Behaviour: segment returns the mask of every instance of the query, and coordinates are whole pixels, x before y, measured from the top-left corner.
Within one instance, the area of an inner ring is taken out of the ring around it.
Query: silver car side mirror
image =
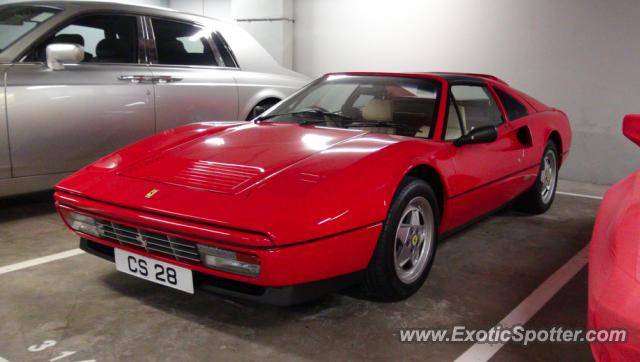
[[[60,43],[56,44],[51,44],[47,46],[46,51],[47,67],[53,70],[64,70],[64,63],[70,63],[75,64],[81,62],[84,58],[84,50],[82,46],[76,44],[64,43]]]

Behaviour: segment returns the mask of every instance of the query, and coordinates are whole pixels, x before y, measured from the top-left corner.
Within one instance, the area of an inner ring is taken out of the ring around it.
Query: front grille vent
[[[194,262],[200,262],[201,260],[199,252],[196,243],[183,239],[146,230],[131,227],[108,221],[96,219],[99,232],[102,238],[114,241],[126,246],[133,246],[145,249],[145,250],[169,255],[173,257],[177,260],[188,260]]]

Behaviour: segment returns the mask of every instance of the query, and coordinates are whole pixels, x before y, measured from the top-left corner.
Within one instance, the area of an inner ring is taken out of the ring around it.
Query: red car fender
[[[413,169],[419,166],[430,167],[437,172],[452,175],[454,171],[446,146],[435,142],[389,136],[385,138],[378,135],[374,137],[362,137],[351,140],[331,149],[314,155],[279,174],[261,185],[249,191],[247,196],[253,204],[273,203],[273,195],[281,195],[281,205],[273,211],[282,215],[297,213],[295,230],[289,229],[288,235],[270,234],[276,244],[286,244],[304,240],[318,238],[383,222],[386,218],[393,197],[402,179]],[[271,230],[284,230],[291,219],[283,217],[273,221]],[[366,157],[362,157],[363,152],[369,153]]]

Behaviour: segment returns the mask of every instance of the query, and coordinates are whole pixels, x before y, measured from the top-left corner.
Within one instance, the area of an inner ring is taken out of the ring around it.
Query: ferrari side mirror
[[[467,135],[462,136],[454,141],[454,145],[458,147],[468,144],[490,143],[495,141],[498,136],[497,128],[492,125],[490,126],[485,126],[473,129],[466,134]]]
[[[629,114],[624,117],[623,124],[623,134],[630,140],[640,146],[640,114]]]

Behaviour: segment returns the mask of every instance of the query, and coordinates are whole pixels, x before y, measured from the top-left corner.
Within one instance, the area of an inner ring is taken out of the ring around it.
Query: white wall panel
[[[640,113],[640,59],[640,2],[635,0],[617,0],[604,2],[597,0],[498,0],[486,1],[464,0],[431,1],[415,0],[295,0],[294,50],[294,69],[313,77],[329,71],[354,70],[423,71],[456,71],[492,73],[548,104],[565,110],[571,119],[575,139],[569,162],[561,172],[562,178],[601,183],[612,183],[640,166],[640,150],[621,136],[621,121],[624,113]]]

